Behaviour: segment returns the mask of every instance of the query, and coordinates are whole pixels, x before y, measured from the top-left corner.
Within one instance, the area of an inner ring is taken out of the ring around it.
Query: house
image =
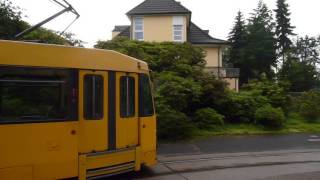
[[[113,38],[119,36],[127,37],[134,40],[156,42],[170,41],[179,43],[188,42],[196,46],[202,47],[206,52],[206,56],[205,60],[207,61],[206,70],[219,78],[223,79],[228,82],[230,88],[238,91],[238,85],[239,69],[233,68],[224,68],[223,66],[222,57],[223,51],[228,45],[227,41],[215,38],[209,35],[209,30],[203,30],[193,22],[192,23],[191,16],[192,12],[183,6],[181,3],[174,0],[145,0],[127,13],[128,18],[130,19],[131,25],[123,26],[115,26],[112,35]]]

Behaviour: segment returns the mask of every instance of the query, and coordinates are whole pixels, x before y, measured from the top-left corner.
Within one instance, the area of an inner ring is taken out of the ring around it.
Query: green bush
[[[268,103],[272,105],[274,107],[281,107],[282,109],[286,108],[288,99],[285,93],[285,90],[287,85],[286,84],[282,82],[278,83],[269,80],[262,74],[260,78],[260,80],[253,80],[251,81],[247,84],[242,87],[242,91],[250,92],[252,96],[256,97],[257,96],[262,96],[266,98],[267,102]]]
[[[226,108],[224,112],[225,115],[231,123],[250,123],[254,122],[255,118],[255,113],[257,109],[264,106],[268,104],[268,100],[266,97],[259,95],[253,94],[252,92],[248,91],[242,91],[238,93],[231,93],[230,98],[231,96],[231,98],[227,105],[225,106]]]
[[[195,129],[195,127],[187,116],[183,113],[175,110],[169,106],[164,104],[159,104],[158,102],[157,109],[158,113],[157,114],[157,134],[159,139],[172,141],[174,140],[178,140],[185,139],[191,137]]]
[[[211,108],[204,108],[196,111],[195,116],[193,120],[196,126],[201,129],[208,129],[214,126],[222,126],[224,123],[224,116],[218,113],[218,112]]]
[[[158,73],[154,75],[155,79],[154,81],[155,89],[156,101],[163,101],[164,103],[169,105],[173,108],[178,111],[181,111],[188,112],[184,110],[186,110],[190,104],[193,104],[199,97],[201,92],[201,88],[200,84],[195,81],[194,79],[190,78],[184,78],[180,76],[179,76],[173,72],[161,72],[163,73]]]
[[[257,109],[257,111],[255,113],[255,119],[257,124],[260,124],[268,128],[281,128],[284,124],[285,118],[283,110],[280,108],[275,108],[270,105],[268,105]]]
[[[320,91],[308,91],[310,92],[303,93],[303,94],[300,98],[299,96],[299,100],[294,103],[298,103],[298,110],[300,115],[308,121],[312,122],[316,121],[320,119]]]

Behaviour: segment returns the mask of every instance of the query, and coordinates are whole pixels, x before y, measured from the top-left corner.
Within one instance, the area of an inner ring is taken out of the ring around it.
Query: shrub
[[[204,108],[196,111],[195,116],[193,120],[196,126],[202,129],[207,129],[214,126],[222,126],[224,123],[224,116],[216,112],[214,109],[210,108]]]
[[[255,95],[251,93],[253,92],[247,91],[242,91],[238,93],[233,93],[231,94],[231,98],[227,105],[225,105],[225,111],[223,112],[230,122],[235,123],[250,123],[254,122],[255,118],[255,113],[257,109],[264,106],[268,104],[268,100],[266,97],[259,95]]]
[[[242,90],[249,92],[254,96],[264,96],[269,104],[270,104],[274,107],[281,107],[283,110],[287,105],[287,97],[285,93],[285,90],[287,85],[283,82],[277,83],[266,79],[266,77],[262,74],[259,81],[257,80],[253,80],[251,81],[247,84],[243,86]]]
[[[195,81],[191,78],[184,78],[175,74],[174,72],[161,72],[163,73],[158,73],[154,75],[155,79],[154,81],[156,93],[155,94],[157,99],[155,100],[159,101],[159,100],[164,102],[169,105],[173,108],[178,111],[182,111],[188,108],[188,106],[198,99],[199,99],[200,94],[201,92],[201,88],[200,84]]]
[[[158,138],[171,141],[185,139],[192,136],[195,127],[187,116],[183,113],[175,110],[169,106],[164,104],[158,104],[157,107],[157,132]]]
[[[259,108],[255,113],[255,117],[256,123],[260,124],[268,128],[280,128],[283,126],[285,119],[284,113],[282,109],[280,108],[275,108],[270,105],[269,105]]]
[[[312,122],[320,119],[320,92],[318,91],[308,91],[310,92],[303,93],[303,94],[296,103],[298,103],[298,110],[300,115],[307,120]]]

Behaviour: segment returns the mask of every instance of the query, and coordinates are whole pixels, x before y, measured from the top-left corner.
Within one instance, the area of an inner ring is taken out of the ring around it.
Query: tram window
[[[68,120],[76,120],[76,110],[73,108],[77,105],[76,98],[72,92],[76,88],[75,85],[76,74],[74,71],[65,69],[30,68],[22,67],[0,67],[0,123],[20,123]]]
[[[133,117],[135,114],[135,80],[133,77],[127,76],[122,76],[120,79],[120,113],[121,117]]]
[[[154,110],[153,103],[152,95],[149,78],[147,74],[140,74],[139,77],[139,116],[142,117],[152,116],[154,114]]]
[[[84,78],[84,115],[85,119],[90,120],[99,120],[103,118],[103,77],[99,75],[85,75]]]

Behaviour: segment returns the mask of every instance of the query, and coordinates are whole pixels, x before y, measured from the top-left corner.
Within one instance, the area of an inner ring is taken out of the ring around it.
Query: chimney
[[[202,30],[207,34],[209,34],[209,30]]]

